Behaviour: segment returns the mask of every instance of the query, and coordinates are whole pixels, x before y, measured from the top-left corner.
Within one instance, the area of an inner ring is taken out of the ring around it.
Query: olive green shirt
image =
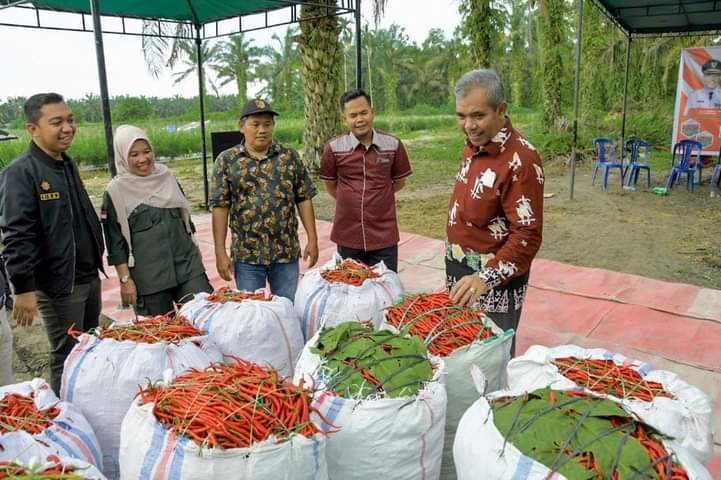
[[[135,259],[135,267],[130,268],[130,274],[136,286],[139,295],[148,295],[175,287],[205,273],[198,247],[187,231],[179,209],[159,208],[141,204],[133,210],[128,220]],[[121,233],[116,211],[108,193],[104,192],[101,215],[108,256],[109,265],[128,263],[129,250],[128,245]]]
[[[234,261],[258,265],[269,265],[273,263],[288,263],[300,258],[300,246],[297,232],[299,223],[296,214],[296,204],[312,199],[317,193],[306,168],[301,161],[297,152],[274,142],[264,158],[258,159],[250,155],[241,144],[224,151],[215,160],[211,182],[209,204],[213,207],[229,208],[229,224],[232,236],[231,256]]]

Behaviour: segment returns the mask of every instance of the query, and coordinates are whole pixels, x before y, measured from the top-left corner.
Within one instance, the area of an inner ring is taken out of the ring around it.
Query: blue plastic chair
[[[623,186],[624,180],[624,169],[622,164],[616,159],[616,150],[613,141],[608,138],[595,138],[593,142],[596,149],[597,158],[592,177],[592,185],[594,185],[598,169],[603,169],[604,175],[602,185],[603,190],[606,190],[608,181],[608,176],[611,169],[618,169],[620,177],[620,185]]]
[[[636,185],[638,181],[641,169],[647,171],[647,188],[650,188],[651,182],[651,170],[649,164],[649,159],[650,149],[649,145],[645,140],[633,139],[626,142],[626,151],[630,151],[630,159],[626,169],[630,170],[628,173],[628,185]]]
[[[699,173],[699,182],[701,179],[701,154],[703,146],[700,142],[691,140],[681,140],[674,145],[672,159],[672,169],[666,186],[668,190],[675,184],[680,183],[681,176],[685,173],[687,176],[687,191],[692,192],[695,177],[697,170]],[[697,150],[695,159],[692,159],[694,150]]]
[[[721,189],[721,150],[720,150],[716,165],[712,173],[710,183],[710,187],[715,185]]]

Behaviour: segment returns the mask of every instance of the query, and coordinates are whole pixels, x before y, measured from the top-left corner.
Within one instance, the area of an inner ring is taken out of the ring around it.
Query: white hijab
[[[156,163],[150,174],[146,176],[138,176],[128,171],[128,153],[136,140],[145,140],[152,150],[152,145],[145,131],[137,127],[129,125],[120,125],[116,131],[114,141],[115,162],[117,174],[108,185],[107,191],[115,208],[121,232],[129,247],[128,266],[132,268],[135,264],[128,219],[134,210],[142,204],[158,208],[180,208],[187,232],[191,234],[190,221],[191,206],[183,194],[173,173],[164,165]]]

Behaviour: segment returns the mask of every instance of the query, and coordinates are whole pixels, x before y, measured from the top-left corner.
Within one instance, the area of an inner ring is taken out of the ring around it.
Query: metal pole
[[[204,193],[204,205],[207,211],[209,207],[209,192],[208,177],[207,154],[206,134],[205,127],[204,83],[202,51],[201,26],[196,23],[196,39],[195,37],[199,88],[200,118],[201,124],[200,126],[201,134],[203,165]]]
[[[624,89],[623,98],[622,115],[621,138],[620,148],[622,149],[621,158],[622,164],[626,154],[625,143],[625,135],[626,123],[627,105],[628,85],[630,57],[632,37],[629,32],[627,39],[627,45],[624,76]]]
[[[117,174],[114,161],[113,138],[111,114],[109,100],[102,33],[102,29],[100,19],[98,0],[90,0],[90,6],[93,23],[93,27],[95,43],[96,57],[100,87],[101,101],[104,129],[108,167],[111,176],[113,177]]]
[[[356,0],[355,19],[355,32],[356,54],[356,72],[357,76],[356,81],[356,87],[360,89],[363,85],[362,72],[362,59],[361,36],[361,0]]]
[[[581,56],[582,29],[583,27],[583,10],[584,4],[583,0],[577,0],[578,9],[577,14],[576,58],[574,88],[574,100],[573,113],[572,136],[571,166],[570,191],[570,199],[573,200],[574,196],[576,161],[576,155],[578,132],[578,114],[579,104],[580,82]]]

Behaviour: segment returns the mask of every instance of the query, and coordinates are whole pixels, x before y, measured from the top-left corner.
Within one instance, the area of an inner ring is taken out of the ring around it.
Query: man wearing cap
[[[318,250],[314,211],[311,199],[316,195],[316,190],[297,152],[273,141],[273,131],[277,114],[263,99],[252,99],[243,107],[238,127],[245,138],[242,143],[222,152],[215,160],[211,182],[210,200],[217,271],[221,277],[228,282],[234,277],[238,289],[250,291],[265,287],[267,280],[273,293],[294,300],[299,272],[300,245],[298,235],[297,209],[308,238],[303,257],[311,268],[317,261]],[[229,257],[225,245],[228,227],[230,225],[232,243]]]
[[[704,87],[693,91],[689,96],[684,115],[687,116],[690,110],[695,108],[710,109],[717,109],[721,108],[721,61],[714,59],[710,59],[704,63],[702,67]]]

